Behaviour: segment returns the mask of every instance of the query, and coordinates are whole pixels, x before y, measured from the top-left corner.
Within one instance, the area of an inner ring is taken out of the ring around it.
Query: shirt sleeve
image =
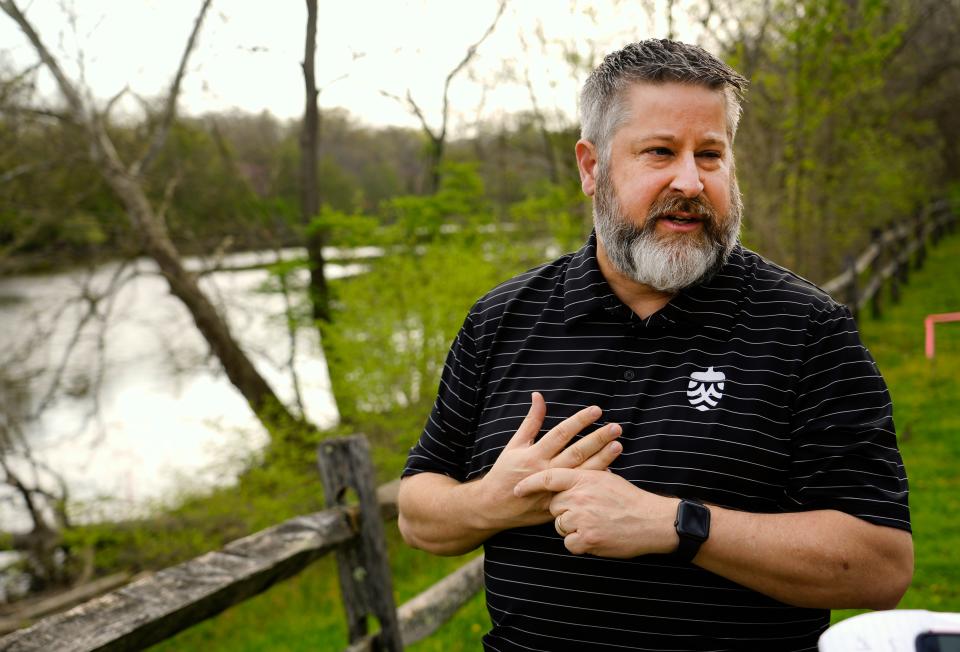
[[[802,363],[792,419],[792,450],[791,475],[786,488],[783,507],[789,511],[836,509],[875,524],[910,530],[907,477],[897,444],[890,395],[874,360],[862,343],[854,320],[846,307],[839,306],[814,318]]]
[[[424,472],[441,473],[462,482],[466,480],[469,452],[472,448],[479,394],[478,390],[479,372],[477,345],[473,325],[473,312],[471,311],[460,330],[449,351],[442,373],[436,400],[423,431],[416,445],[411,448],[402,477]]]

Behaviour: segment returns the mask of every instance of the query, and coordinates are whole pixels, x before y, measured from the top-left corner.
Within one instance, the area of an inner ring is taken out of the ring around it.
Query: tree
[[[478,41],[468,47],[462,60],[448,72],[444,82],[441,115],[441,123],[438,129],[431,127],[421,108],[417,103],[408,88],[405,101],[382,90],[381,93],[396,100],[402,104],[406,104],[412,114],[420,121],[422,129],[428,140],[428,156],[429,186],[426,192],[435,192],[440,188],[440,184],[446,143],[448,135],[449,117],[449,90],[452,82],[467,66],[474,57],[482,44],[494,31],[506,7],[506,0],[500,0],[497,13],[491,23]]]
[[[158,209],[145,190],[144,177],[165,143],[176,115],[176,107],[182,80],[212,0],[204,0],[182,54],[175,75],[164,100],[161,115],[140,155],[130,164],[124,162],[108,130],[110,110],[119,96],[114,97],[101,109],[85,96],[69,78],[14,0],[0,0],[0,8],[20,27],[44,65],[53,76],[66,104],[65,110],[71,122],[81,130],[96,168],[106,184],[121,203],[131,226],[141,241],[144,252],[156,261],[173,295],[183,302],[228,377],[266,428],[275,436],[297,434],[310,427],[303,418],[290,412],[257,370],[232,334],[226,321],[200,287],[195,276],[186,269],[169,234],[162,210]]]

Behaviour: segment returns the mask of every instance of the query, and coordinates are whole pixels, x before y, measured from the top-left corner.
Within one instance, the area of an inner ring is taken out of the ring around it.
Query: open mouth
[[[700,222],[704,218],[694,217],[687,217],[675,215],[666,215],[661,218],[676,224],[690,224]]]

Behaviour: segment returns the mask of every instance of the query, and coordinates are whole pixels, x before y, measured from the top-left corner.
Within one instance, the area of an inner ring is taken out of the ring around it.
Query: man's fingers
[[[537,444],[546,459],[552,459],[560,453],[575,435],[594,422],[601,416],[602,412],[598,406],[589,406],[564,420],[545,434]]]
[[[606,470],[613,461],[619,456],[623,449],[622,443],[614,441],[606,445],[598,452],[577,467],[575,467],[581,470],[597,470],[601,471]]]
[[[573,532],[564,538],[564,545],[567,549],[570,552],[578,555],[586,553],[588,549],[584,542],[583,537],[579,532]]]
[[[504,449],[507,450],[528,444],[533,441],[540,429],[546,414],[546,405],[543,396],[538,392],[533,392],[531,396],[531,406],[526,416],[516,432],[508,442]]]
[[[576,469],[558,468],[551,468],[533,474],[520,481],[514,488],[514,494],[521,498],[538,492],[547,491],[556,493],[572,488],[580,477],[580,471]]]
[[[610,457],[606,446],[622,433],[622,428],[617,424],[609,424],[596,430],[563,450],[550,463],[550,467],[579,468],[587,468],[595,470],[603,470],[616,456],[622,448],[617,449],[617,453]],[[593,460],[598,453],[602,453],[607,461],[601,465],[601,459]]]

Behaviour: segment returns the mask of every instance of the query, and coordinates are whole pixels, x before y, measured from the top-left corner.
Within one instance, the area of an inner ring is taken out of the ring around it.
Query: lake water
[[[172,497],[177,491],[230,481],[242,465],[263,446],[267,437],[245,402],[224,375],[182,304],[173,296],[151,260],[138,260],[119,274],[138,272],[97,309],[107,317],[88,321],[64,366],[63,385],[37,420],[27,422],[25,435],[35,457],[67,480],[76,518],[87,519],[135,515],[146,505]],[[26,387],[31,399],[13,403],[22,407],[42,400],[90,304],[76,301],[86,288],[101,293],[119,273],[117,262],[94,270],[0,279],[0,387]],[[285,304],[282,294],[262,291],[269,274],[263,270],[210,273],[200,283],[226,315],[233,333],[284,402],[295,403],[289,364],[291,345],[286,327]],[[304,327],[297,332],[295,365],[307,417],[322,428],[336,423],[338,417],[317,330]],[[22,512],[0,499],[0,530],[21,529],[29,525]],[[275,253],[230,255],[219,267],[242,267],[277,258]],[[335,278],[364,270],[362,264],[328,265],[328,277]],[[350,252],[355,259],[378,254],[374,248]],[[202,269],[201,260],[187,259],[191,269]],[[285,250],[284,257],[304,255],[302,251]],[[343,256],[344,252],[330,250],[328,257]]]

